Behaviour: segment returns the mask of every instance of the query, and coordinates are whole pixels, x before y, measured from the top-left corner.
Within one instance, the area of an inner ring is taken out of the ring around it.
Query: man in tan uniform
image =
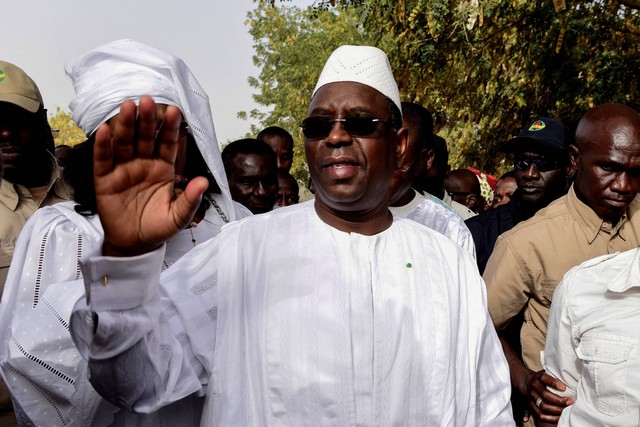
[[[40,207],[70,199],[69,189],[61,180],[61,171],[52,153],[54,149],[53,139],[40,92],[33,80],[17,66],[0,60],[0,147],[4,163],[4,175],[0,190],[0,292],[3,287],[13,253],[14,244],[23,226],[30,216]]]
[[[502,343],[510,366],[512,385],[520,393],[528,398],[538,424],[545,422],[556,423],[564,407],[572,403],[571,399],[559,396],[547,390],[547,385],[563,391],[565,385],[544,373],[540,358],[545,342],[547,324],[552,297],[556,286],[568,270],[586,260],[605,254],[632,249],[640,245],[640,198],[636,197],[640,187],[640,115],[631,108],[618,104],[603,104],[588,111],[578,125],[575,144],[570,147],[571,164],[576,171],[575,181],[568,193],[535,215],[499,237],[483,276],[487,285],[489,310],[497,330],[504,329],[523,308],[525,320],[521,332],[522,360],[504,339]]]

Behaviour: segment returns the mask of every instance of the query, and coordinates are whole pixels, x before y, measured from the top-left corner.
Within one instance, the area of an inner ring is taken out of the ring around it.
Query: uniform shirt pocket
[[[10,265],[14,251],[14,242],[2,242],[0,238],[0,268],[8,268]]]
[[[577,354],[586,369],[583,370],[583,380],[595,395],[596,408],[604,414],[611,416],[619,415],[627,407],[627,371],[630,352],[637,343],[635,338],[615,334],[603,333],[585,333],[576,349]]]

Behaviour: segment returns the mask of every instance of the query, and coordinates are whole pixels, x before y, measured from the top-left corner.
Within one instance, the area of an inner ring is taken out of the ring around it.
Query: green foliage
[[[500,151],[501,143],[514,135],[535,116],[544,115],[559,118],[572,128],[587,109],[604,102],[622,102],[637,109],[640,105],[640,13],[631,0],[623,2],[595,0],[566,2],[566,10],[556,11],[552,2],[537,0],[518,0],[510,2],[495,0],[365,0],[337,1],[319,0],[311,10],[303,11],[269,2],[259,4],[248,20],[256,45],[255,63],[263,72],[250,83],[261,92],[255,98],[260,105],[272,107],[268,112],[253,111],[249,114],[263,126],[276,124],[296,132],[296,140],[302,141],[296,125],[303,116],[316,78],[331,50],[341,44],[373,44],[384,50],[390,58],[403,100],[420,103],[433,112],[438,133],[448,141],[453,168],[471,166],[498,175],[506,170],[504,155]],[[298,146],[296,166],[300,169],[302,157]]]
[[[62,110],[60,107],[57,107],[55,115],[51,116],[48,120],[54,136],[55,146],[64,145],[73,146],[86,140],[86,137],[83,132],[71,119],[71,114]]]
[[[626,10],[624,19],[618,6],[600,2],[570,2],[566,11],[556,12],[552,3],[547,1],[482,1],[475,7],[472,2],[440,0],[431,1],[419,0],[398,2],[386,0],[371,0],[365,28],[371,32],[383,25],[391,26],[393,46],[383,47],[389,55],[404,99],[423,104],[434,113],[440,134],[448,140],[453,167],[474,166],[489,172],[500,173],[505,170],[500,145],[536,115],[546,115],[559,118],[572,127],[585,111],[596,104],[615,101],[637,104],[639,95],[636,85],[639,75],[638,36],[619,31],[626,25],[636,25],[640,17],[636,11]],[[393,3],[404,10],[391,10]]]

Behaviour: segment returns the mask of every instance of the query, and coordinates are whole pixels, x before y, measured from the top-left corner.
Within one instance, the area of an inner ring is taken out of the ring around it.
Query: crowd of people
[[[88,137],[83,143],[55,151],[44,102],[36,84],[19,66],[0,60],[0,368],[0,422],[4,425],[68,426],[220,426],[307,425],[502,426],[525,425],[636,426],[640,421],[640,333],[636,328],[640,258],[640,114],[624,104],[600,104],[585,112],[574,131],[552,117],[536,116],[501,147],[514,164],[486,193],[487,185],[472,168],[450,170],[446,140],[435,134],[432,116],[422,104],[403,102],[385,52],[370,46],[341,46],[330,55],[321,71],[301,126],[310,181],[304,184],[291,175],[295,141],[288,130],[270,125],[253,138],[238,139],[220,150],[206,93],[183,60],[171,54],[130,39],[105,44],[67,62],[65,69],[76,93],[69,105],[72,119]]]

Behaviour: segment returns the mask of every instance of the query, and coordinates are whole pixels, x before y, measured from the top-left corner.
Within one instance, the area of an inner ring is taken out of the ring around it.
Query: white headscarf
[[[181,111],[191,130],[200,151],[222,193],[224,201],[222,208],[230,220],[236,220],[235,212],[221,158],[212,118],[208,96],[188,67],[181,59],[163,51],[133,40],[124,39],[112,42],[98,47],[85,54],[67,62],[64,70],[72,81],[76,95],[69,105],[71,117],[87,135],[93,134],[101,124],[117,114],[123,101],[132,99],[137,105],[141,96],[149,96],[159,103],[177,106]]]
[[[378,48],[370,46],[361,46],[343,45],[335,50],[325,64],[312,95],[315,95],[319,88],[327,84],[337,82],[357,82],[371,87],[387,97],[402,111],[398,87],[393,74],[387,55]]]

